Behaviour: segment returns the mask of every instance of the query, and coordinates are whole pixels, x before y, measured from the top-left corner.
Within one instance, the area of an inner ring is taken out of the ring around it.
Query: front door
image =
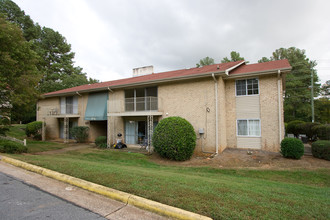
[[[137,125],[136,121],[126,121],[125,126],[125,140],[126,144],[137,144],[137,134],[136,136],[137,132],[138,124]]]

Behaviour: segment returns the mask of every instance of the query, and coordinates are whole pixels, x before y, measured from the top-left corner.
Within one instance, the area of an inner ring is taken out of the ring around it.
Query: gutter
[[[218,141],[219,143],[218,138],[218,82],[216,78],[215,79],[215,75],[216,74],[212,73],[212,77],[215,83],[215,110],[216,126],[215,124],[216,128],[216,141],[215,139],[216,143],[216,150],[215,154],[218,155]]]
[[[280,90],[281,84],[280,86],[281,78],[281,72],[282,71],[278,70],[278,112],[279,128],[279,144],[281,143],[282,139],[282,134],[281,125],[282,127],[281,121],[282,117],[281,116],[281,95]]]
[[[232,70],[245,63],[247,61],[242,61],[242,62],[236,65],[225,70],[226,75],[229,76],[229,72]]]
[[[226,77],[226,79],[239,78],[247,77],[252,76],[258,75],[256,76],[271,74],[277,74],[279,70],[280,71],[283,73],[288,72],[293,68],[283,68],[281,69],[275,69],[266,71],[262,71],[252,72],[241,74],[234,74]]]

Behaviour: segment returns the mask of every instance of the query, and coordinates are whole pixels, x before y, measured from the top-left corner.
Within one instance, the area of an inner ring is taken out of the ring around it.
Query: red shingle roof
[[[283,59],[285,60],[269,61],[271,62],[258,63],[254,64],[242,65],[240,67],[235,69],[230,72],[230,75],[236,74],[240,74],[257,72],[268,71],[282,69],[291,68],[291,67],[287,59]]]
[[[140,76],[111,81],[92,84],[79,86],[61,90],[48,93],[44,94],[46,96],[54,96],[66,93],[71,93],[91,90],[111,87],[118,86],[123,86],[138,83],[147,83],[150,81],[164,80],[168,79],[169,80],[174,79],[180,77],[191,76],[209,73],[214,72],[223,72],[228,69],[233,67],[241,63],[243,61],[237,61],[235,62],[216,64],[197,68],[184,69],[166,72],[156,73]],[[230,74],[237,74],[253,72],[272,70],[287,68],[291,68],[287,60],[281,60],[279,61],[274,61],[263,63],[245,65],[245,64],[240,65],[230,72]]]

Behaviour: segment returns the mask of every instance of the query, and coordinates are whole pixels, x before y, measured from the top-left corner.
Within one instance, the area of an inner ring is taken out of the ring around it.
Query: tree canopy
[[[33,83],[25,83],[23,87],[26,91],[28,89],[34,93],[45,93],[80,85],[98,82],[98,80],[88,78],[81,67],[74,66],[74,61],[73,61],[75,54],[71,50],[71,46],[64,37],[58,32],[46,27],[40,27],[38,23],[34,23],[32,19],[11,0],[0,0],[0,12],[3,16],[2,20],[8,25],[9,23],[14,24],[9,27],[15,27],[16,33],[19,29],[21,33],[16,35],[20,37],[20,44],[28,45],[30,52],[26,49],[25,53],[30,53],[34,55],[27,55],[26,59],[32,58],[33,63],[29,62],[19,67],[22,69],[27,68],[31,71],[26,71],[26,75],[32,74],[31,69],[43,75],[33,78],[38,81],[37,86]],[[35,114],[35,99],[27,99],[27,97],[21,99],[21,103],[29,103],[30,107],[30,111],[21,111],[21,109],[13,107],[12,112],[12,118],[18,121]],[[6,48],[0,48],[1,51],[5,52],[11,56],[14,56],[13,51],[2,51]],[[12,42],[18,42],[16,38],[12,38]],[[8,60],[7,65],[16,65],[15,62],[9,64]],[[11,80],[16,79],[14,75],[10,75],[12,76]]]
[[[269,58],[264,57],[257,62],[265,62],[275,60],[287,59],[292,67],[291,73],[286,75],[286,90],[285,94],[284,105],[285,121],[287,122],[295,120],[311,121],[311,75],[313,75],[314,98],[318,96],[320,84],[318,84],[318,77],[315,69],[313,68],[317,65],[315,61],[309,60],[306,55],[304,50],[299,49],[294,47],[288,48],[280,48],[274,51],[271,57]]]
[[[41,77],[41,74],[36,65],[39,58],[35,51],[31,50],[31,43],[26,41],[21,30],[16,25],[6,21],[4,17],[0,16],[0,79],[1,101],[2,111],[8,111],[8,105],[12,106],[14,110],[17,109],[21,109],[18,111],[23,111],[28,110],[30,106],[35,104],[38,94],[36,88]]]
[[[202,59],[199,61],[200,62],[196,64],[196,67],[201,67],[214,64],[214,59],[209,57],[206,57]]]
[[[233,50],[230,54],[230,59],[226,57],[224,57],[221,61],[221,63],[235,62],[236,61],[245,60],[244,57],[240,57],[240,54],[238,52],[234,51]]]

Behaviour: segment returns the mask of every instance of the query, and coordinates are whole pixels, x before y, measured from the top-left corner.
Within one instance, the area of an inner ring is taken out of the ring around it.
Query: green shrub
[[[196,135],[192,126],[188,121],[180,117],[169,117],[160,121],[156,127],[153,136],[152,142],[156,152],[162,157],[167,158],[172,160],[183,161],[191,158],[196,145]]]
[[[10,119],[9,117],[0,115],[0,135],[6,136],[6,132],[10,131],[9,130],[10,124]]]
[[[308,138],[310,140],[315,140],[316,138],[316,133],[314,129],[313,131],[313,127],[320,125],[320,123],[307,122],[305,123],[301,123],[296,125],[298,132],[299,130],[301,134],[305,134]]]
[[[304,152],[304,146],[301,140],[300,140],[296,138],[284,138],[281,143],[281,151],[280,153],[284,156],[282,157],[288,158],[299,159],[303,156]]]
[[[330,140],[330,124],[323,124],[315,126],[312,129],[313,131],[317,136],[320,140]]]
[[[75,126],[77,127],[73,127],[70,132],[71,136],[79,143],[81,143],[85,142],[88,136],[89,127],[85,126]]]
[[[3,153],[7,153],[11,154],[16,153],[26,153],[27,151],[27,147],[20,143],[15,142],[7,140],[0,140],[0,152]]]
[[[35,122],[28,123],[26,126],[26,135],[29,137],[33,136],[32,137],[37,140],[41,140],[42,124],[44,122],[38,121],[33,121]]]
[[[294,134],[295,137],[298,137],[299,133],[300,135],[301,130],[299,125],[305,123],[305,122],[297,120],[293,121],[292,121],[287,124],[287,128],[286,133],[289,134]]]
[[[318,140],[312,144],[312,152],[313,156],[318,158],[325,159],[330,161],[330,141],[328,140]]]
[[[96,146],[100,148],[107,148],[107,137],[105,136],[100,136],[96,138],[95,141]]]

